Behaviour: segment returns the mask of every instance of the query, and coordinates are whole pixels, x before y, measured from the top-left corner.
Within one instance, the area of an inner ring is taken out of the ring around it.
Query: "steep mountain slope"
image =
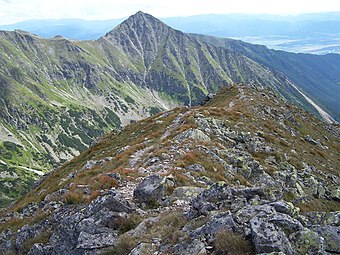
[[[270,89],[252,85],[239,85],[225,88],[204,106],[189,108],[183,106],[131,124],[120,131],[108,134],[100,139],[98,143],[47,176],[32,191],[3,213],[0,238],[0,248],[2,252],[37,254],[154,254],[260,254],[274,252],[283,252],[288,255],[295,254],[335,254],[340,252],[339,239],[340,196],[339,191],[339,126],[328,126],[294,105],[289,104]]]
[[[63,38],[43,39],[23,31],[9,32],[0,32],[0,88],[1,92],[0,125],[0,138],[1,204],[7,203],[30,188],[35,178],[77,155],[88,147],[95,138],[114,128],[118,128],[133,121],[179,105],[198,105],[208,93],[215,92],[222,86],[241,82],[272,87],[287,99],[311,109],[310,105],[302,95],[294,88],[294,84],[281,72],[251,58],[241,51],[227,49],[204,41],[171,28],[150,15],[138,12],[98,40],[94,41],[70,41]]]
[[[192,35],[199,39],[234,51],[244,55],[257,62],[267,66],[271,70],[275,70],[284,73],[290,80],[296,84],[310,97],[330,113],[338,122],[340,118],[340,106],[339,102],[340,88],[339,84],[340,80],[340,54],[329,54],[321,56],[306,54],[297,54],[280,51],[271,50],[261,45],[255,45],[234,40],[198,35]]]
[[[99,54],[88,52],[74,43],[61,38],[56,38],[52,40],[45,40],[23,32],[8,33],[1,32],[0,57],[1,69],[0,73],[1,87],[1,107],[0,111],[1,121],[0,129],[1,139],[1,155],[2,189],[7,195],[10,190],[10,196],[27,191],[27,186],[32,184],[32,175],[50,170],[61,162],[69,159],[83,151],[97,137],[132,120],[147,116],[162,109],[170,108],[172,104],[167,98],[159,99],[157,93],[129,82],[125,82],[110,65],[106,64]],[[23,176],[27,176],[27,185],[20,189]]]
[[[98,41],[69,41],[60,37],[47,40],[22,31],[0,33],[0,53],[1,107],[0,111],[1,121],[0,132],[2,141],[0,154],[2,203],[8,202],[12,198],[27,191],[36,176],[51,169],[62,162],[69,159],[83,151],[95,138],[120,125],[180,104],[198,104],[208,92],[214,91],[224,85],[235,82],[247,81],[279,87],[287,82],[281,77],[277,78],[267,69],[243,56],[226,50],[220,47],[212,46],[172,29],[151,16],[140,12],[130,18]]]

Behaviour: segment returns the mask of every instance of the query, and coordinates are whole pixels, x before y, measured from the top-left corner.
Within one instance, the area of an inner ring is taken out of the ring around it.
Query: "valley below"
[[[46,39],[25,31],[0,31],[0,205],[1,209],[0,248],[1,254],[67,254],[74,255],[97,254],[143,255],[152,254],[270,254],[274,255],[317,254],[340,254],[340,168],[340,128],[338,122],[340,118],[340,54],[317,55],[285,52],[237,40],[180,32],[148,14],[139,11],[96,40],[69,40],[61,36]]]

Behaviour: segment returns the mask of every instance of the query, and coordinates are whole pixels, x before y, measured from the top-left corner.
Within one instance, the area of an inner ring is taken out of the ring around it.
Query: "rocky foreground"
[[[42,179],[34,190],[3,212],[1,220],[0,249],[3,254],[150,254],[310,254],[340,254],[339,127],[322,123],[300,109],[285,102],[271,90],[240,85],[224,89],[204,106],[192,108],[178,108],[132,124],[117,133],[108,134],[95,145],[81,155]]]

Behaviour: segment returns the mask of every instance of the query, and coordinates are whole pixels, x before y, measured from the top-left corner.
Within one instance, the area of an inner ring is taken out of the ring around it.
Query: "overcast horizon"
[[[22,21],[34,19],[74,19],[97,20],[103,20],[125,18],[135,13],[140,10],[160,18],[182,16],[189,16],[205,14],[230,14],[234,13],[241,14],[254,14],[295,15],[309,13],[340,12],[340,0],[278,0],[274,1],[270,0],[240,0],[236,2],[231,0],[212,0],[208,3],[204,0],[195,0],[181,1],[177,0],[162,2],[151,0],[141,2],[137,0],[118,0],[114,1],[108,0],[99,0],[95,1],[87,0],[83,1],[77,0],[72,1],[62,0],[51,2],[44,0],[0,0],[0,25],[12,24]]]

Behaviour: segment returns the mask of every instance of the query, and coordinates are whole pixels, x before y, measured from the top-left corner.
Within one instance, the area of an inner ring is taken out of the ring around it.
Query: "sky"
[[[202,14],[224,14],[231,13],[278,14],[282,15],[306,13],[333,12],[340,12],[340,0],[173,0],[169,1],[155,0],[0,0],[0,25],[9,24],[31,19],[47,19],[76,18],[92,20],[97,20],[123,18],[131,15],[140,10],[148,13],[159,18],[163,17],[180,16],[188,16]]]

